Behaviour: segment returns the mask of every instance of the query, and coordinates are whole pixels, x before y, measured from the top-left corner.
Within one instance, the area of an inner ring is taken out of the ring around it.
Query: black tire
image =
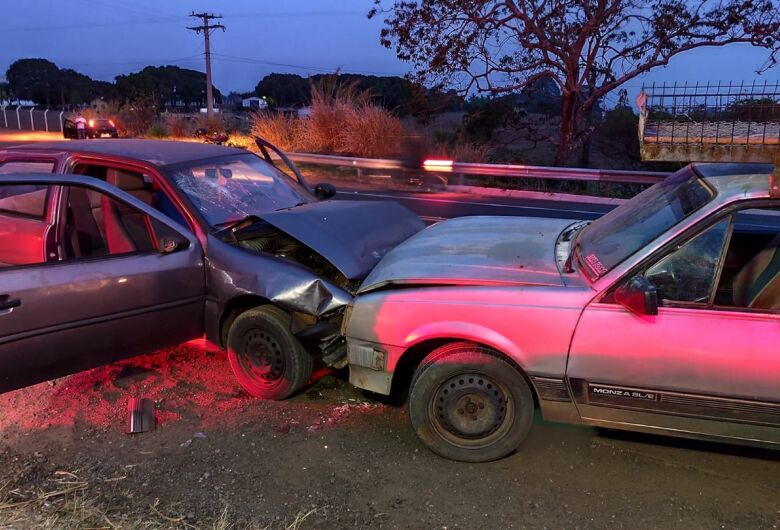
[[[512,365],[494,351],[468,342],[460,342],[443,346],[435,350],[424,359],[416,371],[411,384],[409,410],[411,422],[420,440],[434,452],[448,459],[469,462],[486,462],[499,459],[515,451],[526,437],[532,425],[534,413],[533,394],[524,376]]]
[[[246,311],[237,317],[229,329],[227,340],[229,363],[241,386],[252,396],[264,399],[275,400],[285,399],[300,390],[310,378],[313,367],[313,359],[290,331],[291,318],[286,312],[274,306],[268,305]]]

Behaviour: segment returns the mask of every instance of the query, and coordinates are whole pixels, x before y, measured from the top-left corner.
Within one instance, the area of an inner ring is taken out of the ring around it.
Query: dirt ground
[[[643,436],[615,434],[538,422],[518,453],[495,463],[475,465],[450,462],[433,455],[416,440],[403,407],[356,391],[345,382],[344,375],[319,371],[317,382],[287,403],[253,400],[235,384],[224,354],[198,342],[0,396],[0,528],[465,528],[777,528],[780,523],[780,453]],[[132,436],[125,434],[127,400],[134,396],[155,399],[159,424],[156,431]]]

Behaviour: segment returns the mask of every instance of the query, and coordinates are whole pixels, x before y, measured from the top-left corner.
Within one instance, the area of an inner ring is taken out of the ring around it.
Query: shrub
[[[125,104],[121,109],[117,118],[116,124],[121,135],[139,136],[145,134],[152,126],[156,117],[157,104],[152,97],[140,98],[132,103]]]
[[[218,114],[214,114],[210,117],[204,114],[201,114],[196,117],[194,121],[194,129],[204,129],[210,134],[224,132],[227,130],[224,118]]]
[[[167,135],[180,138],[192,136],[193,132],[191,122],[186,118],[182,116],[173,114],[166,114],[164,117],[164,126],[167,132]]]
[[[301,135],[302,145],[306,150],[344,155],[375,157],[387,157],[399,155],[402,127],[400,119],[378,105],[372,103],[370,91],[359,90],[356,83],[338,84],[335,77],[330,77],[312,87],[311,98],[311,115],[303,120]]]
[[[154,138],[164,138],[168,136],[168,132],[165,126],[158,123],[156,123],[149,127],[149,128],[146,132],[146,136]]]
[[[344,111],[344,126],[338,136],[338,149],[344,154],[354,154],[364,157],[382,158],[397,156],[400,152],[402,129],[400,120],[382,108],[372,105],[367,105],[357,109],[349,109]]]
[[[271,113],[263,111],[256,111],[251,115],[250,120],[251,125],[250,130],[252,135],[261,137],[265,139],[285,151],[294,151],[301,149],[299,136],[300,120],[297,118],[287,116],[281,113]]]

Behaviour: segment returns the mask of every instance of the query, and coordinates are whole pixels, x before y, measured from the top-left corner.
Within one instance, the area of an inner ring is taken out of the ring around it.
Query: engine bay
[[[239,226],[229,231],[221,238],[226,242],[250,252],[259,254],[263,253],[300,264],[320,276],[331,281],[335,284],[349,293],[354,294],[360,285],[360,281],[350,281],[341,272],[322,256],[300,242],[274,227],[261,221],[257,221],[248,224],[248,226]]]

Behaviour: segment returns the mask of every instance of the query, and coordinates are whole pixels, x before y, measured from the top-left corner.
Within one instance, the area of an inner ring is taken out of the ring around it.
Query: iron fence
[[[4,107],[0,109],[0,128],[18,130],[56,132],[62,132],[64,117],[67,111],[44,109],[38,109],[35,107],[17,107],[12,108]]]

